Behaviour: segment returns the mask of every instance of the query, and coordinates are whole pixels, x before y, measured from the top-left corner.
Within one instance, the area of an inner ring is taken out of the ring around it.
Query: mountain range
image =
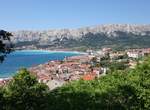
[[[16,48],[29,47],[57,49],[60,48],[68,48],[80,50],[84,50],[88,48],[92,48],[96,49],[104,47],[110,47],[114,49],[118,49],[137,48],[150,47],[150,26],[149,24],[145,25],[127,24],[109,24],[107,25],[102,25],[92,26],[75,29],[57,29],[33,31],[34,30],[26,30],[16,31],[12,32],[13,36],[11,40],[15,45]]]

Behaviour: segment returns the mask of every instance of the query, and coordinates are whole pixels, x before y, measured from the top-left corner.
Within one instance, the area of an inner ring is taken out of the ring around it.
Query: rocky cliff
[[[103,46],[108,46],[114,48],[121,48],[149,47],[150,45],[150,25],[138,25],[120,24],[113,24],[109,25],[100,25],[91,27],[87,27],[75,29],[59,29],[40,31],[26,31],[24,30],[20,31],[12,32],[14,36],[13,36],[12,40],[16,45],[17,46],[27,46],[31,45],[39,47],[51,47],[55,48],[55,47],[59,48],[60,47],[65,48],[84,47],[99,48]]]

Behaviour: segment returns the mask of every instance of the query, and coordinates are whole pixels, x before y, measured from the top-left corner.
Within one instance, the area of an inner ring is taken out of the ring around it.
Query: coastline
[[[11,79],[13,77],[1,78],[0,76],[0,81],[7,80]]]
[[[26,52],[30,53],[31,51],[31,54],[36,54],[40,53],[40,54],[44,53],[43,54],[47,53],[45,54],[51,53],[49,54],[56,53],[71,53],[75,54],[80,55],[84,55],[88,54],[85,52],[73,51],[69,51],[63,50],[65,51],[61,50],[48,50],[40,49],[36,50],[29,49],[25,50],[18,50],[14,51],[14,53],[17,53],[17,51],[20,55],[19,51],[20,52],[22,52],[21,55],[22,53],[25,54],[26,54]],[[3,77],[0,76],[0,81],[5,80],[11,79],[12,77],[13,76]],[[48,62],[48,61],[44,63],[40,63],[43,64],[44,64]],[[33,66],[29,67],[30,68]],[[12,53],[13,55],[13,51]],[[75,56],[77,55],[73,55]],[[51,61],[53,61],[52,59]],[[35,52],[36,53],[34,53],[34,52]],[[16,73],[17,73],[17,72],[16,71]]]
[[[88,54],[86,52],[74,51],[69,51],[63,50],[65,51],[61,50],[50,50],[38,49],[36,50],[29,49],[25,50],[17,50],[13,52],[39,52],[52,53],[70,53],[83,54]]]

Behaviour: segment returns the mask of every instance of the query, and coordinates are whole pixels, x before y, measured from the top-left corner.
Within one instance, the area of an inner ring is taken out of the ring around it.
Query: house
[[[102,51],[106,53],[108,53],[112,51],[112,49],[110,48],[103,48]]]
[[[82,79],[87,81],[94,80],[96,78],[96,74],[94,73],[89,73],[85,74],[82,78]]]
[[[143,56],[144,56],[142,52],[140,51],[128,51],[127,54],[129,58],[139,58]]]
[[[141,58],[139,57],[150,55],[150,48],[144,48],[142,49],[132,49],[131,51],[131,49],[127,51],[128,56],[132,58]]]
[[[143,49],[143,52],[144,56],[150,55],[150,48],[146,48],[148,49]]]
[[[96,52],[97,54],[97,56],[102,57],[104,57],[106,53],[104,51],[100,50]]]
[[[39,74],[41,75],[38,75],[38,81],[41,83],[47,83],[50,79],[51,81],[51,77],[47,75],[43,74]]]
[[[130,68],[135,68],[137,64],[137,63],[138,62],[134,61],[131,60],[128,65],[129,65]]]
[[[105,76],[107,72],[108,68],[101,68],[101,76]]]
[[[60,80],[53,80],[55,79],[51,80],[47,83],[47,87],[48,86],[50,90],[52,90],[63,85],[65,82],[66,81]]]
[[[93,73],[95,73],[97,77],[100,77],[101,69],[102,68],[93,68]]]
[[[109,55],[110,59],[120,59],[124,57],[125,56],[125,52],[111,52]]]
[[[88,50],[85,51],[89,54],[87,55],[93,55],[93,50],[88,49]]]

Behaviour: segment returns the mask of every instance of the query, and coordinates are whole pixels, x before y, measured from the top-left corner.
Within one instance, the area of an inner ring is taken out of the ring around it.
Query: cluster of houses
[[[150,48],[136,49],[130,49],[123,51],[121,51],[113,52],[111,48],[103,48],[103,49],[96,51],[91,50],[87,50],[87,53],[90,55],[98,55],[102,57],[108,54],[109,54],[109,56],[111,59],[116,58],[127,55],[128,58],[133,58],[137,59],[142,57],[145,56],[149,55],[150,53]]]
[[[109,60],[112,61],[122,61],[126,59],[129,61],[128,64],[131,68],[134,68],[135,67],[137,63],[135,59],[142,58],[140,57],[146,56],[150,54],[150,48],[140,49],[131,49],[124,51],[119,51],[115,52],[110,48],[103,48],[103,49],[96,51],[91,50],[87,50],[87,54],[79,55],[78,56],[66,57],[64,60],[60,61],[49,61],[48,63],[44,64],[42,64],[29,68],[29,71],[37,77],[39,82],[41,82],[47,84],[50,89],[51,90],[57,87],[59,87],[68,82],[75,80],[83,79],[84,80],[92,80],[98,77],[100,77],[104,75],[106,75],[106,73],[109,68],[100,66],[93,66],[93,60],[94,62],[96,58],[96,62],[101,62],[101,59],[105,57],[109,57]],[[0,79],[0,85],[5,85],[11,79],[6,79]]]
[[[74,80],[78,80],[82,78],[84,80],[92,80],[98,77],[105,75],[108,69],[107,67],[100,67],[92,66],[93,62],[93,60],[95,57],[97,61],[95,62],[101,62],[101,58],[108,56],[110,60],[121,61],[125,59],[125,58],[129,60],[128,65],[132,68],[134,68],[135,67],[137,63],[136,60],[132,60],[135,59],[140,58],[146,55],[149,55],[150,53],[150,48],[142,49],[132,49],[124,51],[113,52],[111,48],[103,48],[103,49],[96,51],[91,50],[87,50],[87,54],[82,55],[78,56],[74,56],[66,58],[62,61],[51,61],[45,64],[37,65],[39,66],[32,67],[28,70],[30,70],[32,74],[36,75],[40,83],[41,82],[45,83],[50,87],[48,88],[53,89],[55,88],[63,85],[64,83],[69,82]]]
[[[32,74],[36,75],[40,83],[41,82],[46,83],[49,87],[51,89],[55,88],[60,86],[67,82],[80,79],[83,78],[85,80],[92,80],[101,75],[104,75],[105,70],[97,67],[91,67],[91,60],[92,60],[94,56],[92,55],[81,55],[79,56],[74,56],[66,58],[62,61],[51,61],[45,64],[36,66],[29,69],[30,70]]]
[[[128,57],[133,58],[140,58],[144,56],[146,56],[150,54],[150,48],[145,48],[143,49],[133,49],[127,50],[127,53]]]

